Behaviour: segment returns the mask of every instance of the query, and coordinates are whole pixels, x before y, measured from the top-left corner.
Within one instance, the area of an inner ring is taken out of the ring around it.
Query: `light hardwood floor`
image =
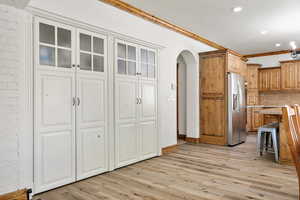
[[[255,136],[248,136],[247,143],[233,148],[201,144],[181,144],[176,152],[129,166],[112,172],[101,175],[38,195],[33,200],[51,200],[184,200],[289,200],[296,200],[298,197],[298,186],[295,168],[288,166],[284,166],[274,163],[272,156],[258,157],[255,151]]]

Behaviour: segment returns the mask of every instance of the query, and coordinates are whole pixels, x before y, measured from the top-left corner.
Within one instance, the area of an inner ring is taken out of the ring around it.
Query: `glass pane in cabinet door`
[[[57,29],[57,34],[58,46],[64,47],[71,48],[71,31],[66,29],[60,28]]]
[[[136,62],[129,61],[127,62],[128,70],[128,74],[130,75],[134,75],[135,77],[136,73]]]
[[[147,77],[148,75],[148,68],[147,64],[143,64],[142,62],[141,67],[141,73],[143,77]]]
[[[119,43],[118,44],[118,57],[120,58],[124,58],[125,60],[126,56],[126,45]]]
[[[93,71],[104,72],[104,58],[105,57],[101,56],[94,55],[93,58],[93,66],[94,64],[93,69]]]
[[[40,42],[50,44],[55,45],[55,27],[53,26],[41,23],[39,25],[39,34]]]
[[[152,65],[155,65],[155,52],[151,51],[148,51],[148,63]]]
[[[40,65],[56,66],[55,65],[55,48],[45,46],[41,45],[40,46],[39,57]]]
[[[155,78],[155,65],[148,65],[148,77],[151,78]]]
[[[80,33],[80,50],[85,51],[91,52],[91,36],[84,34]]]
[[[141,62],[146,63],[148,62],[147,54],[147,50],[143,49],[141,49]]]
[[[90,72],[92,68],[91,67],[91,55],[89,54],[84,53],[80,53],[80,69],[85,70],[89,70]]]
[[[118,73],[121,74],[126,74],[126,61],[122,60],[118,60]]]
[[[104,40],[101,38],[93,37],[93,51],[96,53],[100,54],[104,54]]]
[[[57,52],[58,50],[57,54],[58,52],[57,56],[58,60],[57,63],[58,61],[58,67],[69,68],[71,68],[71,52],[70,50],[58,49]]]
[[[136,60],[136,48],[132,46],[128,46],[128,59],[132,60]]]

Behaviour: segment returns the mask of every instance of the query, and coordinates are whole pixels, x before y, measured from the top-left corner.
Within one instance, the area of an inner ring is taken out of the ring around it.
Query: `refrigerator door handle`
[[[237,94],[233,94],[233,111],[236,111],[237,110],[238,102],[238,95]]]

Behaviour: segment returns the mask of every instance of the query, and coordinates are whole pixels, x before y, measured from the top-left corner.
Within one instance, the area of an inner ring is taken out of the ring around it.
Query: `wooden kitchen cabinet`
[[[251,120],[252,125],[252,129],[255,131],[257,131],[259,127],[261,127],[263,124],[263,115],[258,112],[261,109],[259,108],[252,108],[252,122]]]
[[[259,71],[259,91],[264,92],[273,91],[277,91],[281,89],[281,68],[279,67],[274,67],[270,68],[260,68]]]
[[[258,131],[258,128],[262,126],[263,124],[263,117],[258,111],[261,109],[259,108],[248,108],[247,113],[247,131],[251,132]]]
[[[258,89],[258,69],[262,66],[259,64],[247,64],[247,89]]]
[[[283,90],[299,90],[300,88],[300,60],[295,60],[291,61],[282,61],[281,64],[281,86]]]
[[[209,96],[215,97],[220,96],[224,96],[225,88],[225,83],[224,85],[225,79],[225,55],[221,54],[222,55],[217,55],[212,57],[206,56],[208,57],[202,57],[201,62],[201,74],[201,95],[207,97],[211,97]]]
[[[210,136],[223,137],[224,137],[225,131],[224,133],[225,117],[224,119],[225,111],[225,106],[224,99],[212,98],[204,98],[202,99],[201,108],[201,123],[202,135]]]
[[[230,53],[228,53],[228,72],[232,72],[237,73],[243,76],[244,77],[248,76],[247,75],[247,65],[245,61],[241,60],[241,57],[238,56],[234,54]]]
[[[201,84],[200,93],[200,142],[205,143],[221,145],[227,145],[227,72],[234,72],[246,77],[247,73],[245,60],[244,60],[235,53],[229,50],[216,50],[218,51],[205,52],[199,54],[200,60],[200,86]]]
[[[247,106],[252,106],[259,105],[259,99],[258,80],[259,73],[258,71],[261,66],[260,64],[247,64]],[[247,111],[247,131],[252,132],[257,130],[261,123],[261,116],[256,112],[254,111],[258,110],[253,108],[248,108]]]

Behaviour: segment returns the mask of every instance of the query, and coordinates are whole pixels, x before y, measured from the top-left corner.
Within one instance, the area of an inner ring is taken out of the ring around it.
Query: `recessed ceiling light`
[[[262,36],[263,35],[265,35],[269,32],[265,30],[261,31]]]
[[[276,43],[275,45],[276,47],[280,47],[282,45],[280,43]]]
[[[241,12],[243,9],[244,8],[240,6],[236,6],[238,7],[234,7],[233,10],[232,8],[233,12],[238,13],[236,12]]]

